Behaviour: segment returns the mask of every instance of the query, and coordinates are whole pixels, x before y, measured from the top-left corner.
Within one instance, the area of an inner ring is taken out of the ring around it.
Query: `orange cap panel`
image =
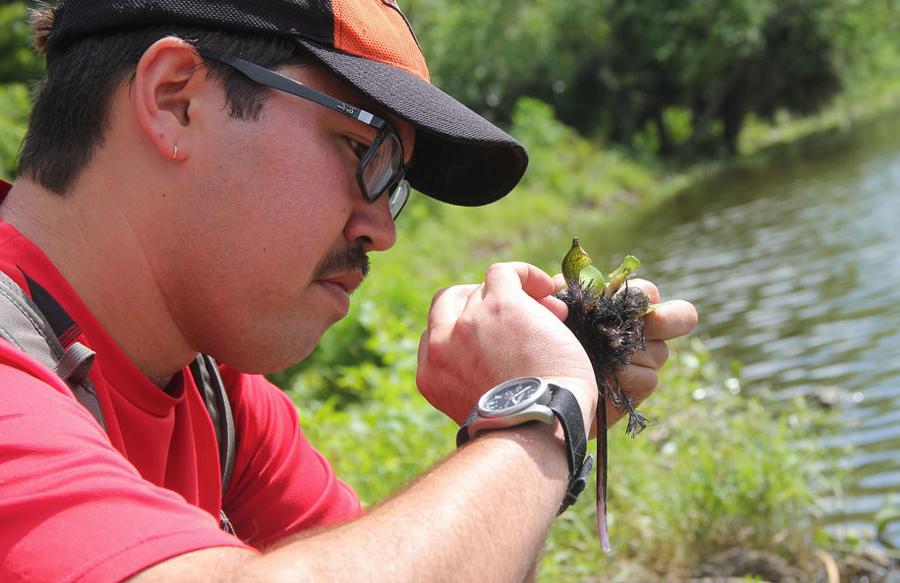
[[[334,47],[343,52],[382,62],[411,72],[426,81],[430,81],[429,73],[423,56],[403,16],[393,1],[377,0],[332,0],[332,7],[335,19],[334,28]]]

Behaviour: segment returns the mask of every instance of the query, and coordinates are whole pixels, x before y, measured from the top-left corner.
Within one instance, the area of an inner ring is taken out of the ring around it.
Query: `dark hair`
[[[110,98],[124,80],[132,81],[137,63],[150,45],[167,36],[176,36],[189,42],[199,50],[237,55],[269,68],[287,65],[305,65],[314,61],[311,56],[289,39],[275,36],[243,33],[181,25],[170,25],[102,33],[89,36],[47,55],[47,70],[36,95],[19,161],[19,171],[49,190],[63,195],[71,187],[92,156],[94,149],[101,145],[109,125]],[[205,61],[210,77],[218,79],[223,88],[231,117],[257,120],[268,91],[226,65],[213,61]],[[35,13],[32,24],[37,36],[35,44],[39,51],[46,47],[46,35],[52,22],[52,12],[45,10]]]

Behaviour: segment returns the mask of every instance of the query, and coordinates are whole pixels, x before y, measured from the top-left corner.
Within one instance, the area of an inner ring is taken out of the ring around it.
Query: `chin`
[[[320,339],[320,335],[313,339],[306,339],[302,341],[296,338],[286,339],[273,345],[272,343],[257,343],[255,346],[246,341],[233,349],[222,346],[208,352],[212,356],[219,362],[239,372],[247,374],[268,374],[281,371],[307,358],[311,353]]]

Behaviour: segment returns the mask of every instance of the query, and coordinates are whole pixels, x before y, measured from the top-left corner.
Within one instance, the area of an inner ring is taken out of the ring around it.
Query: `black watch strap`
[[[456,437],[456,444],[457,448],[461,447],[470,440],[469,427],[478,416],[478,409],[476,406],[469,414],[462,426],[458,429]]]
[[[569,390],[552,383],[548,383],[552,395],[548,406],[559,421],[563,429],[566,445],[566,452],[569,471],[569,483],[558,513],[560,514],[573,504],[586,485],[592,469],[594,461],[591,455],[586,456],[587,446],[587,439],[580,407],[576,398]],[[478,416],[477,406],[469,415],[465,422],[457,432],[457,447],[460,447],[469,441],[469,426]]]
[[[566,442],[567,459],[569,467],[569,481],[565,496],[557,514],[562,514],[577,498],[585,488],[593,466],[593,456],[585,455],[587,450],[587,437],[582,419],[581,409],[575,396],[567,389],[550,383],[552,396],[549,406],[562,426]]]

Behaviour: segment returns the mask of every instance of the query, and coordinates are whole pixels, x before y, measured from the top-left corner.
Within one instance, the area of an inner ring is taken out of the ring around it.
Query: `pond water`
[[[874,533],[874,514],[892,502],[900,510],[900,115],[890,115],[871,123],[788,147],[685,192],[641,221],[636,234],[617,241],[617,251],[632,250],[644,262],[646,276],[658,283],[665,297],[689,298],[698,308],[701,318],[697,331],[720,362],[740,361],[744,364],[742,376],[748,391],[765,387],[778,399],[811,394],[831,386],[839,389],[848,405],[840,410],[841,433],[821,438],[822,447],[840,447],[841,465],[847,476],[843,493],[826,501],[832,531]],[[886,538],[900,547],[900,519],[889,526]],[[602,249],[608,241],[583,238],[587,249]]]

